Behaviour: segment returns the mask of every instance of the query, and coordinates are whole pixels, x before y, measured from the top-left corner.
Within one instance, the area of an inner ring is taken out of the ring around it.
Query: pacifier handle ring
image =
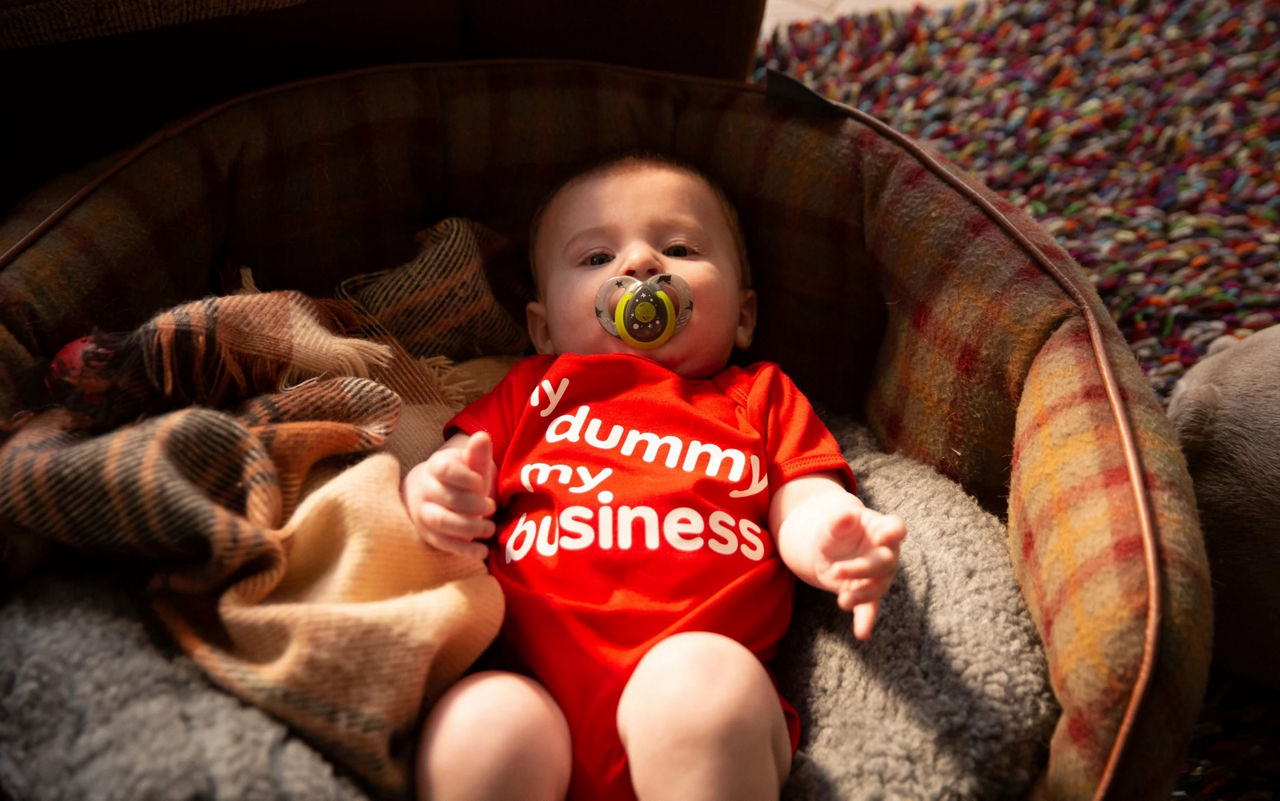
[[[614,319],[615,314],[609,310],[608,305],[611,295],[617,290],[621,290],[624,296],[629,293],[633,293],[642,282],[632,276],[616,276],[604,282],[599,289],[595,298],[595,310],[597,319],[605,330],[613,336],[619,336],[617,324]]]
[[[670,297],[670,292],[674,292],[673,303],[677,306],[675,320],[676,331],[684,327],[691,319],[693,308],[692,290],[686,281],[676,274],[664,274],[656,277],[662,283],[666,283],[667,287],[662,291]]]

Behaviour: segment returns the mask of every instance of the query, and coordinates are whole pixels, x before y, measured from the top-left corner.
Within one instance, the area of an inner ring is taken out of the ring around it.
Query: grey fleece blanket
[[[902,456],[881,453],[867,430],[846,422],[831,424],[859,483],[858,494],[868,506],[903,517],[907,526],[899,573],[884,599],[872,639],[860,644],[851,636],[849,615],[838,610],[831,596],[803,585],[798,591],[795,616],[776,667],[781,689],[801,713],[806,728],[783,797],[792,801],[840,799],[1022,799],[1046,763],[1050,738],[1060,711],[1050,689],[1044,651],[1013,576],[1005,544],[1006,528],[957,485],[926,466]]]
[[[879,453],[866,431],[846,423],[832,426],[853,466],[865,503],[905,518],[910,532],[902,550],[902,569],[887,597],[872,641],[859,645],[830,596],[803,587],[777,670],[780,686],[803,716],[806,729],[783,797],[792,801],[839,799],[990,799],[1022,797],[1043,767],[1058,711],[1048,687],[1046,661],[1004,554],[1004,528],[951,482],[904,457]],[[17,589],[0,608],[0,797],[23,799],[360,799],[364,792],[280,723],[217,689],[147,621],[141,601],[121,583],[100,578],[44,576]]]

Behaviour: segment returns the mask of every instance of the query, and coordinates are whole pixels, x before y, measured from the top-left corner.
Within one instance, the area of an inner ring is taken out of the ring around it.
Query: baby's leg
[[[790,769],[791,749],[784,716],[774,684],[757,658],[741,644],[719,634],[692,632],[675,635],[654,647],[640,662],[622,694],[617,713],[619,733],[627,752],[633,785],[639,799],[776,799]]]
[[[493,671],[468,676],[450,688],[431,710],[424,725],[418,753],[417,772],[418,798],[424,801],[499,799],[564,800],[571,772],[571,752],[568,726],[561,710],[539,682],[517,674]]]

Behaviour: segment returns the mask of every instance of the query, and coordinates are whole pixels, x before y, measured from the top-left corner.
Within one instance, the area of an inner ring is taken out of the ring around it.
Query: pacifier
[[[631,276],[615,276],[607,279],[598,291],[595,300],[595,310],[598,321],[607,332],[622,339],[629,346],[639,349],[657,348],[688,323],[693,311],[692,290],[684,280],[673,274],[658,274],[643,282]]]

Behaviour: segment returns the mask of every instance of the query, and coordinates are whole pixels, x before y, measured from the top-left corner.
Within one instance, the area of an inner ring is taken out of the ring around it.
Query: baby
[[[455,416],[446,445],[407,474],[402,491],[406,506],[427,544],[486,559],[505,594],[507,613],[501,640],[514,670],[473,673],[439,699],[424,726],[416,772],[423,799],[777,799],[799,738],[798,714],[779,695],[767,667],[789,623],[795,576],[833,593],[861,640],[870,636],[880,601],[893,579],[905,530],[902,520],[869,510],[850,491],[854,480],[836,443],[794,384],[772,363],[727,367],[733,349],[750,345],[757,312],[736,215],[722,192],[694,169],[661,158],[630,156],[589,170],[560,186],[533,221],[530,252],[538,299],[527,307],[528,332],[539,354],[518,363],[494,390]]]

